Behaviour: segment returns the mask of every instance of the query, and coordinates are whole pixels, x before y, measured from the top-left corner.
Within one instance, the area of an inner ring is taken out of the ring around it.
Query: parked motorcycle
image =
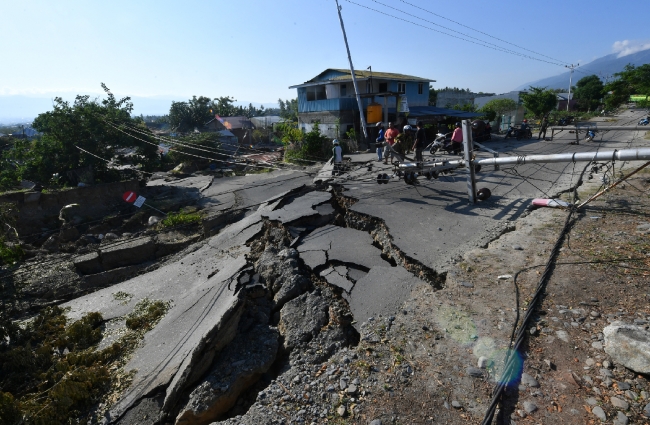
[[[648,125],[650,121],[649,121],[648,117],[641,119],[638,123],[638,125],[640,125],[644,126]]]
[[[595,137],[596,130],[588,130],[587,132],[584,140],[587,142],[592,142]]]
[[[509,126],[509,128],[505,135],[504,139],[507,139],[509,137],[514,137],[518,140],[521,140],[523,138],[529,139],[532,138],[532,132],[529,126],[524,129],[518,128],[512,127],[514,126]]]
[[[438,133],[434,141],[424,149],[429,151],[431,155],[435,155],[435,153],[439,151],[443,151],[448,154],[459,154],[462,149],[462,143],[459,148],[458,144],[451,142],[451,133],[444,134]]]

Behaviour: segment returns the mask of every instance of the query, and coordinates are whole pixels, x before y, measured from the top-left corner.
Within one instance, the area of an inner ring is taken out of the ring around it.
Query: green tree
[[[54,99],[53,110],[39,115],[33,122],[33,127],[43,135],[32,142],[23,141],[15,146],[9,155],[15,164],[20,164],[21,177],[45,183],[51,179],[53,174],[58,173],[63,181],[72,181],[68,171],[88,167],[92,170],[96,181],[106,182],[119,180],[120,173],[109,166],[106,160],[112,160],[120,148],[134,149],[133,159],[146,170],[151,170],[158,162],[158,147],[143,121],[131,117],[133,106],[128,97],[117,100],[107,87],[102,83],[107,98],[101,101],[78,95],[72,105],[58,97]],[[135,128],[143,134],[128,135],[128,128]]]
[[[607,84],[604,89],[608,94],[605,99],[605,104],[608,109],[612,109],[617,107],[624,103],[629,101],[629,97],[634,94],[641,95],[650,95],[650,64],[645,64],[637,67],[628,63],[622,72],[614,74],[618,78]]]
[[[600,78],[594,74],[581,79],[577,82],[575,92],[574,90],[574,95],[578,102],[579,107],[584,110],[591,111],[597,108],[603,96],[604,90],[604,86]]]
[[[434,106],[436,105],[437,97],[437,91],[431,84],[429,87],[428,101],[428,105],[430,106]]]
[[[530,87],[527,93],[522,94],[523,103],[525,108],[533,113],[535,117],[540,118],[550,113],[554,109],[556,108],[557,102],[557,97],[555,93],[545,88],[539,87]]]
[[[278,102],[280,110],[280,116],[286,120],[296,122],[298,121],[298,102],[297,98],[289,100],[283,101],[282,99],[278,99]]]
[[[507,112],[512,111],[517,109],[517,104],[514,100],[505,98],[506,99],[494,99],[487,102],[479,111],[485,114],[488,120],[492,120],[497,119],[497,125],[499,125],[501,121],[501,116]]]
[[[210,98],[202,96],[194,97],[187,102],[172,102],[169,114],[169,122],[172,128],[181,132],[191,131],[195,128],[201,128],[214,117],[212,110],[212,102]]]

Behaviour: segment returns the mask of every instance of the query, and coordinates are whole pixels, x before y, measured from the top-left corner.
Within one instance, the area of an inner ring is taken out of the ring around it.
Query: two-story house
[[[352,127],[360,134],[360,114],[350,70],[342,69],[328,69],[305,83],[288,87],[297,89],[299,126],[307,132],[312,130],[314,123],[318,122],[321,132],[329,137],[340,137]],[[369,125],[381,121],[385,122],[393,120],[397,121],[397,106],[402,96],[406,97],[410,113],[409,117],[422,116],[417,109],[428,108],[429,83],[436,80],[401,74],[370,71],[357,71],[355,73],[363,106],[363,112]],[[371,105],[372,112],[368,114],[368,105]],[[340,134],[335,134],[338,125]],[[404,115],[402,112],[399,116],[403,119]]]

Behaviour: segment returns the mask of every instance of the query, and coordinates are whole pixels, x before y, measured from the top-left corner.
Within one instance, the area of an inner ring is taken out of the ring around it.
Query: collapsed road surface
[[[304,186],[304,176],[289,185],[276,183],[288,176],[265,176],[274,192],[253,189],[248,199],[209,180],[200,188],[214,193],[199,200],[218,217],[236,206],[244,211],[216,227],[214,236],[191,246],[175,261],[156,270],[67,303],[70,318],[81,318],[86,312],[99,311],[107,322],[105,339],[115,338],[124,326],[125,318],[142,300],[160,300],[171,306],[163,319],[149,332],[123,369],[133,372],[130,386],[109,409],[100,412],[104,423],[139,424],[171,423],[206,424],[216,421],[251,424],[304,422],[306,417],[325,419],[335,414],[334,410],[288,412],[266,403],[268,393],[278,392],[289,401],[296,397],[286,386],[301,383],[308,387],[323,386],[317,381],[303,382],[303,373],[338,355],[344,363],[355,355],[346,356],[346,347],[354,347],[360,339],[379,340],[366,326],[373,318],[393,318],[405,301],[425,285],[434,290],[444,289],[451,264],[461,261],[464,251],[484,247],[515,227],[513,223],[525,212],[530,197],[554,196],[577,184],[581,169],[573,164],[529,165],[479,174],[479,186],[489,185],[494,197],[478,205],[467,204],[464,176],[444,175],[438,180],[412,186],[394,180],[388,185],[377,185],[373,178],[382,166],[372,166],[372,155],[357,155],[349,173],[332,180],[332,185]],[[561,138],[551,143],[499,142],[503,151],[546,153],[637,145],[642,141],[610,139],[597,145],[571,147]],[[339,385],[355,400],[356,385],[349,379]],[[307,405],[314,394],[305,389]],[[341,401],[327,400],[331,406],[341,406]],[[326,376],[338,376],[333,370],[327,369]]]

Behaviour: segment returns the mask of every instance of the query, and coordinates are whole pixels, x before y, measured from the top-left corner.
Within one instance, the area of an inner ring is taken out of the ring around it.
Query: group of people
[[[393,159],[395,152],[403,156],[413,151],[415,152],[416,162],[423,162],[423,157],[422,152],[427,145],[426,136],[422,121],[417,121],[417,129],[414,134],[411,126],[407,124],[403,128],[402,132],[389,121],[387,130],[385,130],[382,122],[375,124],[379,129],[378,136],[375,144],[377,156],[379,163],[383,160],[384,164],[388,164],[388,159]]]

